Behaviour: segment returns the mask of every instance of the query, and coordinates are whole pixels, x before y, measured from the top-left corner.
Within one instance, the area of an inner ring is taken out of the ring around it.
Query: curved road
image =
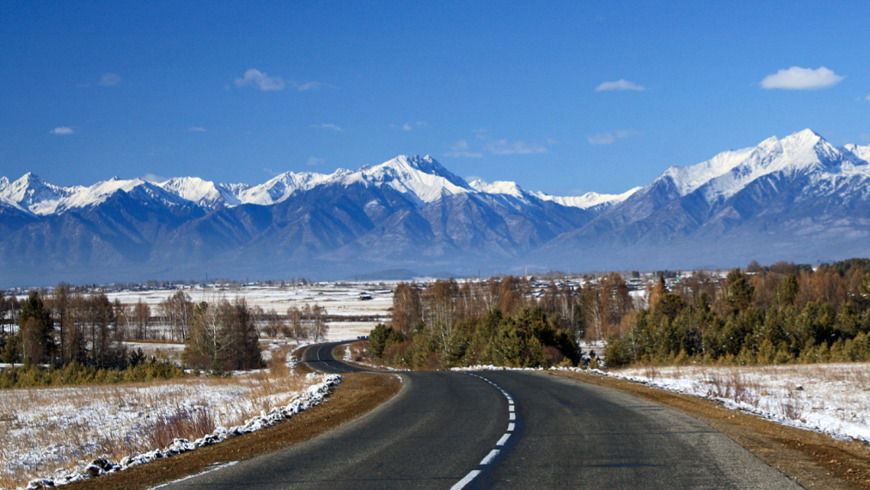
[[[618,392],[563,378],[527,372],[502,371],[470,373],[448,372],[401,372],[405,385],[396,397],[359,419],[310,441],[174,484],[172,488],[461,488],[576,488],[592,486],[606,488],[800,488],[791,481],[722,434],[699,421],[674,410]],[[326,372],[346,372],[360,369],[333,359],[331,352],[335,344],[321,344],[307,349],[302,359],[315,369]]]

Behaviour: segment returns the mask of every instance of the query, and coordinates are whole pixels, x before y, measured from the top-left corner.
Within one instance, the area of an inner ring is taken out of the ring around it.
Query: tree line
[[[453,279],[436,281],[424,287],[413,284],[399,283],[394,292],[391,324],[379,324],[369,335],[370,352],[377,358],[394,365],[413,368],[432,369],[462,365],[491,364],[514,366],[547,366],[564,363],[576,364],[580,357],[575,338],[582,335],[585,325],[583,318],[579,290],[566,284],[560,287],[553,284],[537,299],[532,293],[532,284],[529,280],[512,276],[503,278],[459,283]]]
[[[775,364],[795,362],[833,362],[870,361],[870,259],[851,259],[814,268],[781,262],[766,268],[753,263],[744,270],[734,269],[721,279],[698,273],[683,284],[678,284],[668,290],[662,280],[650,291],[648,307],[633,311],[624,317],[618,329],[609,339],[606,351],[607,365],[614,366],[641,363],[721,362],[747,364]]]
[[[4,369],[0,375],[0,384],[4,387],[61,383],[104,382],[150,379],[155,377],[183,375],[183,371],[156,359],[147,360],[140,349],[130,352],[123,342],[153,337],[151,308],[141,300],[132,305],[122,305],[119,300],[110,301],[104,292],[78,290],[63,283],[50,292],[33,290],[22,302],[15,296],[6,299],[0,292],[0,361],[24,365],[21,369]],[[157,305],[168,332],[186,344],[182,358],[183,366],[212,373],[259,368],[263,365],[259,344],[258,322],[264,322],[265,314],[248,306],[243,297],[231,302],[222,298],[195,304],[181,290]],[[268,323],[296,336],[322,339],[328,330],[324,308],[308,306],[300,310],[294,307],[288,312],[290,320],[286,327],[280,318]],[[14,319],[17,329],[8,325]]]
[[[784,262],[765,267],[757,263],[722,274],[699,271],[683,278],[666,272],[633,295],[627,281],[618,273],[583,278],[582,285],[552,280],[543,288],[531,279],[510,276],[479,281],[438,280],[426,286],[400,283],[394,292],[391,322],[377,326],[369,336],[370,351],[375,357],[392,364],[415,368],[433,368],[486,363],[520,366],[545,365],[579,362],[578,342],[607,339],[606,358],[609,366],[644,363],[702,362],[767,363],[847,361],[870,361],[870,259],[852,259],[816,267]]]
[[[318,305],[288,308],[286,315],[280,315],[273,309],[265,312],[258,306],[250,307],[242,296],[231,301],[219,296],[196,303],[183,291],[179,290],[159,303],[153,308],[140,299],[134,304],[122,304],[117,298],[112,302],[102,290],[91,291],[61,283],[51,291],[32,291],[22,302],[15,296],[6,297],[0,291],[0,360],[7,363],[21,363],[33,373],[14,379],[58,380],[71,378],[68,374],[39,375],[38,366],[48,365],[51,370],[76,366],[84,370],[78,379],[104,379],[101,370],[126,370],[143,362],[141,349],[130,353],[123,342],[156,339],[183,342],[185,346],[181,359],[184,366],[213,373],[260,368],[263,364],[259,344],[260,333],[273,337],[282,335],[288,338],[323,340],[329,329],[326,310]],[[113,379],[139,379],[139,373],[114,375]],[[5,376],[12,376],[7,368]],[[152,369],[148,372],[165,372]]]

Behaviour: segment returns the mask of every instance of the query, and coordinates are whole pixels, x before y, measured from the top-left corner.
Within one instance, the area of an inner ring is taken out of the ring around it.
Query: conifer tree
[[[32,291],[22,305],[18,318],[21,358],[25,364],[30,364],[55,361],[55,342],[53,336],[54,325],[49,310],[46,309],[42,300],[36,291]]]

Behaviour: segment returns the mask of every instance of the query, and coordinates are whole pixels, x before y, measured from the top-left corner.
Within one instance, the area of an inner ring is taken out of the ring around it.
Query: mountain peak
[[[523,200],[526,196],[526,192],[516,183],[511,181],[495,181],[490,183],[478,178],[476,178],[468,182],[471,187],[478,191],[491,194],[496,194],[509,195]]]
[[[686,167],[671,167],[657,179],[670,178],[682,197],[704,186],[711,195],[729,197],[762,175],[783,171],[801,172],[816,169],[824,171],[836,171],[836,167],[843,158],[843,153],[834,147],[812,129],[803,129],[780,139],[775,136],[767,138],[754,147],[723,152],[704,162]]]
[[[21,177],[16,181],[12,183],[21,186],[28,186],[26,187],[42,186],[46,185],[45,181],[40,177],[32,172],[27,172]]]
[[[411,169],[429,174],[438,175],[447,178],[452,181],[455,179],[462,182],[465,182],[450,172],[432,157],[428,155],[422,157],[418,155],[408,156],[410,155],[399,155],[394,158],[374,167],[369,166],[360,169],[363,170],[382,168],[393,168],[399,170],[404,170]]]
[[[813,148],[821,142],[827,143],[822,136],[810,129],[805,129],[787,136],[781,139],[780,143],[784,149]]]
[[[474,191],[465,180],[452,173],[430,156],[423,157],[417,156],[400,155],[392,159],[375,166],[364,166],[359,171],[346,175],[343,180],[347,184],[362,182],[368,185],[386,185],[418,202],[431,202],[439,199],[444,195],[452,195],[470,192]]]

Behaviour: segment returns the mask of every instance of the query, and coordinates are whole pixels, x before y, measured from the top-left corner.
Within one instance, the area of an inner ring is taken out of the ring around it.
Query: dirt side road
[[[852,441],[839,441],[818,433],[789,427],[745,413],[725,408],[715,402],[692,396],[678,394],[632,382],[593,374],[561,372],[551,372],[550,374],[574,378],[586,383],[612,388],[677,409],[702,421],[728,436],[766,462],[806,488],[861,488],[870,489],[870,446]]]

